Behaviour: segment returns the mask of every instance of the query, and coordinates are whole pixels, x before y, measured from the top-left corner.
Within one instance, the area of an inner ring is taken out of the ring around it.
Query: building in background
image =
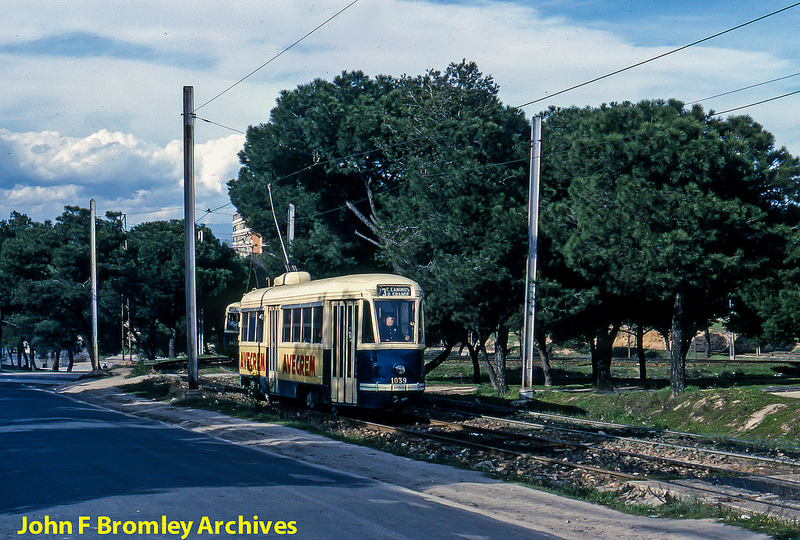
[[[262,254],[262,240],[261,236],[253,232],[246,224],[244,220],[238,213],[233,213],[233,226],[232,247],[240,257],[246,257],[252,254]]]

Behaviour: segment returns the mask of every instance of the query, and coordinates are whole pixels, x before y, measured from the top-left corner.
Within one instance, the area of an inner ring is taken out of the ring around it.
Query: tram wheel
[[[305,397],[305,406],[310,410],[314,410],[318,409],[321,401],[320,397],[319,392],[313,389],[311,389],[306,392]]]

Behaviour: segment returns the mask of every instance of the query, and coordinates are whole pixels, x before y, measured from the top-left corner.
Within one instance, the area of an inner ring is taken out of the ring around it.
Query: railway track
[[[549,430],[573,436],[581,440],[628,442],[646,447],[670,448],[686,452],[695,451],[701,454],[741,460],[767,465],[800,470],[800,452],[779,449],[765,444],[737,439],[615,423],[561,415],[472,403],[436,397],[426,397],[429,406],[424,409],[430,413],[450,413],[489,421],[515,425],[527,430]]]
[[[363,429],[395,435],[394,445],[404,446],[403,439],[427,441],[425,453],[436,453],[450,447],[461,447],[470,454],[459,453],[465,462],[476,461],[487,464],[489,456],[502,456],[511,460],[517,470],[537,470],[535,477],[564,477],[587,480],[595,487],[607,485],[610,478],[628,487],[634,484],[651,491],[657,486],[666,497],[688,496],[716,504],[727,504],[736,507],[758,505],[764,513],[779,515],[800,515],[800,481],[750,473],[744,474],[734,468],[726,468],[693,462],[616,450],[605,450],[590,444],[569,443],[559,440],[467,425],[462,423],[433,420],[427,424],[403,425],[389,425],[361,419],[348,417],[341,420],[358,425]],[[579,450],[582,456],[590,455],[590,459],[576,458],[578,454],[564,455],[558,452],[564,446]],[[594,458],[603,453],[605,458],[596,463]],[[573,471],[566,476],[563,471]],[[500,470],[492,471],[502,475]]]

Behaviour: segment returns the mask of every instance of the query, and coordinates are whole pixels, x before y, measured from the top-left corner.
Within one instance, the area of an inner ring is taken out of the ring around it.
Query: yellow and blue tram
[[[246,293],[240,301],[227,307],[226,331],[238,334],[238,354],[239,372],[243,386],[255,386],[257,390],[269,396],[299,399],[312,409],[323,405],[397,409],[417,403],[424,389],[424,348],[422,291],[417,283],[409,279],[389,274],[367,274],[312,280],[307,272],[289,272],[276,278],[273,285]]]

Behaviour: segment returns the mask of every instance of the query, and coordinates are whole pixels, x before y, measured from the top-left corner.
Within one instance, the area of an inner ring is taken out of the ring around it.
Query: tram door
[[[277,394],[279,389],[278,386],[278,360],[277,345],[279,337],[279,306],[269,306],[267,313],[267,340],[268,346],[267,351],[267,375],[270,394],[271,393]]]
[[[356,334],[358,313],[357,304],[351,301],[331,302],[332,317],[331,399],[332,403],[353,404],[357,402],[356,359]]]

